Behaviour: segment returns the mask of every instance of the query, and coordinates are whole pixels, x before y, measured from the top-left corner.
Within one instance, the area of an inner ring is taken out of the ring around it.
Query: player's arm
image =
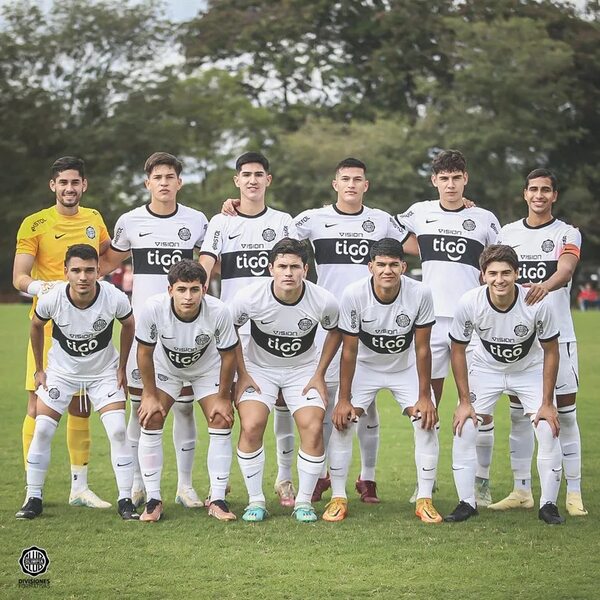
[[[13,266],[13,286],[19,291],[28,293],[31,295],[35,295],[41,290],[43,282],[35,280],[31,277],[31,273],[36,257],[30,254],[20,253],[15,255]]]
[[[435,425],[437,421],[437,411],[431,397],[431,350],[430,346],[431,326],[426,327],[417,327],[415,333],[415,347],[416,363],[419,385],[419,393],[418,400],[414,407],[420,414],[421,418],[421,427],[428,430],[432,429]]]
[[[231,402],[231,390],[236,369],[236,348],[240,345],[239,342],[235,348],[224,350],[219,350],[221,361],[219,384],[218,403],[215,403],[211,412],[208,417],[209,423],[212,422],[216,414],[219,414],[227,423],[231,428],[234,419],[233,410]]]
[[[419,248],[416,235],[414,233],[410,233],[409,237],[406,240],[402,245],[405,253],[411,255],[416,256],[420,256]]]
[[[119,251],[114,249],[114,247],[109,245],[105,251],[100,256],[99,263],[100,271],[100,275],[104,276],[110,273],[120,266],[122,262],[130,256],[130,251]]]
[[[153,359],[155,344],[149,344],[142,341],[138,338],[137,356],[137,360],[143,384],[143,388],[140,405],[138,412],[139,421],[143,428],[148,424],[151,418],[155,413],[160,412],[165,419],[167,412],[159,400],[155,380],[155,372]]]
[[[230,216],[237,216],[236,208],[240,207],[241,201],[238,197],[238,199],[228,199],[223,203],[221,213],[222,214]]]
[[[127,386],[126,369],[127,362],[133,341],[135,330],[135,322],[132,312],[130,315],[123,319],[119,319],[121,324],[119,360],[117,376],[119,386],[125,391]]]
[[[332,415],[332,421],[335,427],[340,431],[346,428],[349,421],[356,421],[356,414],[354,408],[351,404],[351,389],[356,367],[356,363],[358,351],[358,336],[348,334],[343,332],[343,341],[342,352],[340,364],[340,383],[338,395],[338,401]]]
[[[451,361],[452,369],[459,397],[459,402],[454,414],[453,421],[453,432],[460,436],[462,432],[462,428],[466,420],[470,418],[473,420],[475,426],[477,426],[477,417],[471,403],[470,398],[466,354],[466,350],[468,343],[460,342],[452,339],[451,344]]]
[[[558,335],[552,339],[544,341],[540,340],[544,355],[543,368],[543,385],[542,404],[535,417],[534,422],[536,426],[540,420],[546,420],[548,423],[555,437],[558,437],[559,431],[559,425],[557,409],[553,402],[555,388],[559,362],[559,354]]]
[[[549,278],[545,281],[540,283],[524,284],[524,287],[529,287],[525,300],[526,304],[532,305],[540,301],[551,292],[562,288],[572,279],[579,260],[579,256],[570,252],[564,252],[559,258],[556,272]]]
[[[327,407],[328,401],[334,401],[328,397],[327,388],[325,381],[325,374],[339,347],[342,341],[342,334],[337,328],[328,331],[321,353],[319,361],[315,373],[311,378],[301,393],[306,395],[310,389],[315,389],[319,394]]]
[[[44,343],[44,328],[47,322],[46,320],[41,319],[34,313],[31,320],[30,333],[30,337],[35,365],[35,373],[34,377],[36,388],[41,385],[46,390],[46,376],[43,365]]]
[[[210,282],[212,270],[216,263],[216,259],[213,255],[206,253],[201,253],[199,257],[199,263],[205,270],[207,274],[207,278],[206,285]]]

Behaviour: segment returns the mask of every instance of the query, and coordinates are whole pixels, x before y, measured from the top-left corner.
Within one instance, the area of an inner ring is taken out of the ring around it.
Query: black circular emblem
[[[49,397],[54,400],[58,399],[60,396],[60,391],[58,388],[54,387],[55,388],[51,388],[48,393]]]
[[[463,223],[462,225],[464,229],[468,231],[472,231],[476,229],[476,224],[473,220],[469,219],[466,219]]]
[[[276,234],[274,230],[270,228],[268,228],[262,231],[262,237],[265,241],[269,242],[273,241],[276,237]]]
[[[104,319],[100,318],[93,323],[93,327],[94,331],[98,332],[103,330],[107,325],[107,323]]]
[[[89,226],[86,229],[86,236],[90,239],[94,239],[96,236],[96,232],[94,228],[95,227]]]
[[[553,241],[551,240],[546,240],[542,243],[541,248],[542,250],[547,253],[552,251],[554,249],[555,245]]]
[[[132,372],[132,378],[139,381],[141,378],[140,372],[139,369],[134,369]]]
[[[22,572],[27,575],[35,577],[44,574],[47,570],[50,562],[47,553],[44,549],[34,546],[23,550],[19,562]]]
[[[364,231],[370,233],[374,231],[375,229],[375,225],[372,221],[368,219],[362,223],[362,227]]]
[[[514,331],[515,335],[519,337],[523,337],[527,335],[529,331],[527,326],[523,325],[524,324],[520,324],[516,326],[515,325]]]
[[[411,321],[409,316],[403,313],[403,314],[398,315],[396,318],[396,322],[399,327],[403,327],[404,328],[409,326]]]
[[[210,341],[210,336],[205,334],[201,334],[197,336],[196,335],[195,341],[196,345],[200,347],[205,347]]]
[[[313,324],[312,320],[308,318],[303,318],[298,322],[298,326],[300,330],[304,331],[308,331],[312,328]]]
[[[191,238],[191,234],[190,230],[186,227],[182,227],[178,232],[178,235],[181,240],[186,241],[187,241]]]
[[[168,377],[166,375],[159,373],[157,375],[158,380],[163,381],[163,382],[168,380]]]

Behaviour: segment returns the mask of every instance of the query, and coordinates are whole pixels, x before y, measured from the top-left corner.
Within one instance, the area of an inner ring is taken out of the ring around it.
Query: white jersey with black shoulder
[[[141,344],[155,347],[154,360],[158,366],[175,376],[187,380],[192,380],[220,367],[220,357],[219,352],[234,349],[238,342],[231,316],[225,305],[218,299],[208,295],[204,295],[198,315],[192,321],[184,321],[176,314],[171,297],[166,292],[149,297],[136,322],[136,340]]]
[[[561,220],[553,219],[548,223],[534,227],[528,225],[525,218],[506,225],[501,228],[498,243],[512,246],[519,258],[519,274],[518,283],[541,283],[548,280],[557,270],[559,258],[566,253],[574,254],[579,259],[582,240],[580,231]],[[551,305],[560,330],[560,342],[572,342],[576,340],[570,307],[571,280],[563,288],[549,292],[548,299]]]
[[[351,214],[342,212],[334,204],[323,208],[307,210],[298,215],[295,220],[296,233],[299,239],[309,239],[313,247],[319,285],[334,294],[339,299],[344,289],[348,284],[368,275],[369,251],[374,242],[384,238],[393,238],[403,243],[409,236],[408,232],[384,211],[363,206],[359,212]]]
[[[147,204],[123,214],[117,221],[111,245],[112,249],[123,252],[131,251],[134,275],[132,297],[132,304],[135,314],[139,313],[148,297],[167,290],[168,285],[167,274],[171,265],[185,258],[193,259],[193,247],[200,247],[204,238],[208,222],[204,213],[177,203],[174,213],[167,215],[159,215],[152,212]]]
[[[34,313],[42,320],[47,321],[52,319],[52,343],[48,356],[48,368],[66,378],[76,378],[82,381],[93,381],[101,378],[109,373],[114,376],[117,368],[119,355],[112,342],[114,319],[124,320],[132,314],[131,306],[126,295],[110,283],[102,281],[97,283],[95,297],[89,306],[83,309],[79,308],[73,303],[68,282],[60,282],[46,292],[41,294]]]
[[[292,217],[287,213],[267,207],[260,213],[252,217],[239,212],[236,217],[218,214],[211,218],[201,249],[201,254],[212,256],[215,260],[221,260],[221,299],[226,302],[230,301],[238,290],[250,284],[258,278],[270,278],[268,267],[269,261],[269,252],[278,241],[286,237],[294,237],[292,229]]]
[[[465,344],[469,343],[474,332],[478,335],[481,343],[476,345],[471,358],[470,367],[476,370],[508,373],[521,372],[533,367],[540,367],[543,363],[543,351],[538,341],[551,341],[559,336],[559,330],[549,302],[545,299],[534,305],[528,306],[525,302],[526,289],[516,283],[516,296],[511,306],[505,310],[500,310],[492,303],[487,286],[482,286],[465,293],[459,302],[449,335],[454,342]]]
[[[339,329],[345,334],[358,336],[359,340],[357,361],[375,372],[391,374],[409,368],[415,364],[413,341],[416,328],[431,327],[435,322],[431,290],[424,284],[403,275],[399,293],[392,302],[384,302],[378,298],[374,290],[372,277],[365,278],[346,287],[340,302],[340,316]]]
[[[479,272],[479,257],[485,247],[496,243],[500,227],[498,220],[490,211],[477,207],[468,208],[464,207],[454,211],[446,210],[437,200],[414,203],[405,213],[396,216],[397,220],[411,232],[415,234],[417,239],[422,263],[423,281],[430,286],[433,296],[436,317],[452,317],[459,299],[467,291],[480,285]]]
[[[326,330],[335,329],[338,324],[339,311],[337,301],[333,295],[321,287],[308,281],[303,281],[303,290],[299,299],[294,304],[286,304],[276,297],[273,290],[273,281],[266,280],[254,283],[244,288],[237,293],[230,306],[235,326],[240,327],[250,320],[250,337],[246,351],[247,360],[261,367],[298,367],[314,363],[317,358],[317,350],[314,339],[319,324]]]

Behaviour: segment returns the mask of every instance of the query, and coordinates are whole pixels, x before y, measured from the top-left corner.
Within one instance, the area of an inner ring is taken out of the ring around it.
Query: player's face
[[[379,288],[385,290],[397,289],[400,286],[401,276],[405,271],[406,267],[406,262],[396,257],[380,256],[376,256],[374,260],[369,262],[368,267],[373,277],[374,284]]]
[[[80,297],[85,297],[93,295],[96,290],[96,284],[99,274],[97,261],[90,259],[86,260],[76,257],[72,257],[64,268],[65,275],[71,289]]]
[[[456,202],[462,203],[463,194],[468,181],[468,176],[467,172],[458,171],[448,172],[442,171],[442,172],[432,175],[431,180],[433,185],[438,191],[440,200],[451,203]]]
[[[263,166],[259,163],[245,163],[242,167],[240,172],[234,176],[234,182],[237,188],[239,188],[241,196],[248,200],[264,202],[266,190],[270,185],[272,180],[272,176],[266,172]]]
[[[302,285],[303,280],[306,276],[308,269],[308,265],[304,265],[301,258],[294,254],[282,254],[277,256],[274,262],[268,266],[274,281],[274,286],[276,290],[287,292],[300,289]]]
[[[337,173],[335,178],[332,183],[333,188],[337,193],[337,198],[338,202],[348,203],[360,207],[363,201],[363,197],[369,186],[369,182],[366,178],[364,170],[358,167],[346,167],[340,169]]]
[[[551,178],[541,177],[530,180],[527,187],[524,191],[524,198],[528,206],[530,212],[540,216],[551,215],[552,205],[557,200],[558,192],[553,190]]]
[[[483,280],[488,287],[493,298],[504,299],[512,297],[514,291],[514,287],[518,277],[518,274],[509,263],[501,261],[496,261],[489,264],[483,274]]]
[[[55,179],[49,180],[49,186],[56,196],[56,203],[66,208],[72,208],[77,207],[83,194],[87,188],[87,180],[82,177],[76,169],[71,169],[60,172]]]
[[[178,281],[172,286],[169,286],[168,290],[173,302],[175,311],[178,316],[184,319],[192,318],[196,316],[199,310],[205,291],[205,287],[198,280],[190,282]]]
[[[181,188],[183,183],[172,166],[168,165],[157,165],[152,171],[149,176],[145,181],[145,186],[150,192],[152,202],[164,204],[175,203],[177,193]]]

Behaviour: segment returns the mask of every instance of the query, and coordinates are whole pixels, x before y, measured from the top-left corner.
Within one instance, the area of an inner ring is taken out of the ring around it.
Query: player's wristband
[[[43,281],[39,280],[34,280],[32,281],[31,281],[27,288],[27,293],[32,296],[37,296],[39,292],[40,292],[44,283]]]

